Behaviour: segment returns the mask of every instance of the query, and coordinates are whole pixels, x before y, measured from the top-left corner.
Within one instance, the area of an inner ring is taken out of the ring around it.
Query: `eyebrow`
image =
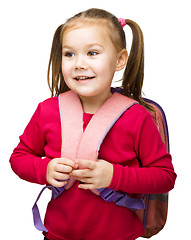
[[[90,48],[95,46],[96,47],[97,46],[102,48],[103,49],[104,48],[101,44],[97,43],[89,43],[91,44],[87,44],[87,48]],[[62,48],[62,49],[66,48],[67,49],[73,49],[73,47],[68,45],[64,45]]]

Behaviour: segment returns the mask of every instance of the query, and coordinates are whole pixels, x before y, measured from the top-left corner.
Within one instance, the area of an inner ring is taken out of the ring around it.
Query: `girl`
[[[110,188],[130,194],[137,193],[162,193],[170,191],[174,186],[176,176],[171,161],[171,156],[167,153],[158,131],[150,113],[153,109],[141,98],[141,91],[143,80],[144,57],[142,32],[135,22],[128,20],[119,20],[111,13],[98,9],[90,9],[74,16],[56,30],[53,41],[48,71],[48,81],[52,94],[52,98],[40,103],[24,132],[20,138],[20,142],[11,156],[10,161],[13,171],[21,178],[30,182],[41,184],[50,184],[56,187],[61,187],[65,185],[67,180],[72,177],[77,180],[71,188],[63,193],[56,199],[52,199],[48,205],[45,217],[45,223],[48,233],[44,233],[45,239],[56,240],[93,240],[97,239],[112,240],[134,240],[144,234],[144,228],[136,213],[129,209],[117,206],[113,202],[107,203],[88,189]],[[84,131],[92,117],[103,104],[112,96],[111,89],[112,80],[115,72],[125,68],[122,85],[122,94],[136,100],[140,103],[133,106],[120,117],[104,139],[99,152],[99,159],[95,162],[77,158],[75,162],[68,158],[61,158],[61,128],[58,101],[58,94],[71,90],[76,93],[81,102],[83,110],[83,126]],[[133,40],[130,55],[127,54],[125,34],[123,28],[126,23],[131,27],[133,34]],[[49,78],[52,67],[52,79],[51,84]],[[141,160],[142,168],[138,167]]]

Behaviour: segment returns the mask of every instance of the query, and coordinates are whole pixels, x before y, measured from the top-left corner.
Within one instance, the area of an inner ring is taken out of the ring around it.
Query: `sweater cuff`
[[[47,167],[49,163],[52,159],[46,158],[43,159],[42,169],[40,170],[42,170],[41,173],[42,173],[41,178],[41,184],[44,185],[44,184],[49,185],[49,182],[48,184],[46,176],[47,174]]]
[[[121,177],[121,168],[122,166],[118,164],[113,164],[113,175],[112,180],[108,188],[112,188],[113,190],[118,191],[119,189],[119,184]]]

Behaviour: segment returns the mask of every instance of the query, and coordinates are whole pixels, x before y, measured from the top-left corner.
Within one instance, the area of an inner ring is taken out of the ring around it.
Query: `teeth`
[[[88,77],[82,76],[84,77],[76,77],[76,80],[85,80],[93,78],[94,77]]]
[[[88,78],[89,77],[77,77],[77,80],[84,80]]]

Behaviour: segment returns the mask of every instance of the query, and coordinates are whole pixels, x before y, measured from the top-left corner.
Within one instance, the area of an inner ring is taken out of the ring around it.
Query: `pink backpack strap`
[[[61,148],[61,157],[63,157],[71,159],[74,161],[76,160],[78,147],[83,133],[83,110],[82,105],[79,98],[77,94],[72,91],[68,91],[59,95],[59,105],[61,124],[61,137],[62,141]]]
[[[94,115],[86,128],[85,132],[83,134],[83,110],[81,102],[77,94],[72,91],[67,92],[59,95],[59,103],[61,119],[62,138],[61,157],[72,159],[74,161],[81,158],[81,159],[92,160],[96,161],[98,157],[98,153],[102,140],[107,133],[113,125],[118,119],[129,107],[137,102],[134,100],[124,96],[118,93],[114,93],[98,110]],[[69,189],[75,182],[74,178],[71,178],[65,187],[65,189]],[[92,192],[99,194],[98,190]]]
[[[77,94],[72,91],[69,91],[59,95],[59,107],[60,111],[61,127],[61,137],[62,141],[61,146],[61,157],[64,158],[68,158],[74,161],[76,160],[77,156],[78,147],[82,137],[83,131],[83,110],[82,105],[79,98]],[[65,189],[68,189],[74,184],[75,180],[72,176],[65,186]]]
[[[128,108],[136,103],[138,103],[134,100],[126,97],[118,93],[114,93],[98,110],[93,116],[91,119],[84,132],[78,148],[77,158],[81,158],[89,160],[97,160],[100,146],[103,140],[111,128],[120,117],[127,109]]]
[[[73,160],[74,161],[79,158],[96,161],[98,157],[100,147],[105,137],[109,131],[115,123],[125,111],[137,102],[118,93],[114,93],[99,109],[94,115],[86,128],[86,129],[83,133],[83,109],[79,98],[77,94],[71,91],[67,92],[59,95],[59,103],[61,122],[61,126],[62,132],[61,134],[62,138],[61,157],[65,157]],[[117,192],[112,189],[107,188],[103,188],[92,191],[96,194],[101,196],[105,201],[109,202],[113,201],[117,206],[127,207],[131,209],[140,209],[144,208],[144,204],[142,199],[134,199],[130,197],[125,193]],[[52,194],[53,198],[57,198],[64,190],[70,188],[75,181],[72,177],[64,187],[58,188],[49,185],[43,188],[38,197],[32,209],[33,213],[34,223],[35,227],[39,230],[47,232],[48,231],[45,227],[41,219],[40,214],[37,203],[43,191],[47,188],[52,189]]]

